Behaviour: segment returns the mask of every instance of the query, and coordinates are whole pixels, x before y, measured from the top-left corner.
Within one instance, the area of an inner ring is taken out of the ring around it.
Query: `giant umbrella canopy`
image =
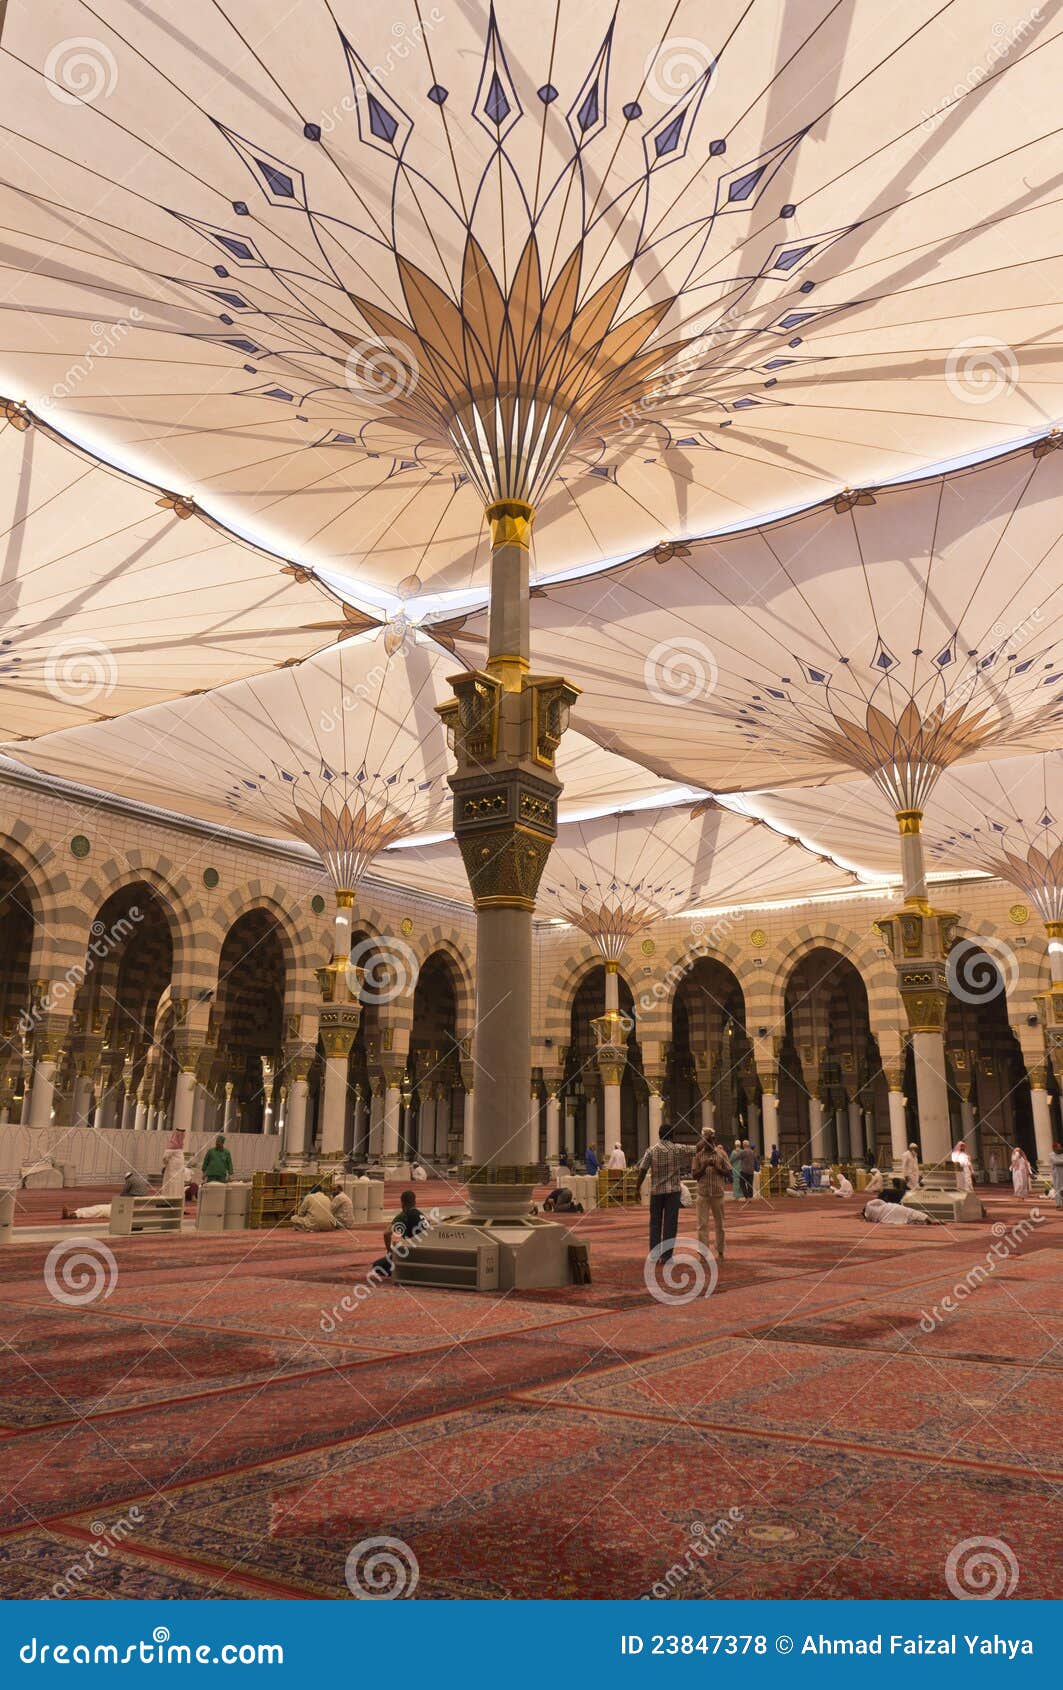
[[[427,10],[404,1],[377,11],[350,0],[265,10],[258,0],[186,0],[179,17],[113,0],[8,5],[0,45],[0,106],[8,138],[0,214],[8,235],[2,351],[9,389],[214,510],[236,513],[301,556],[384,586],[467,587],[487,578],[483,505],[513,499],[536,505],[539,574],[695,535],[1027,436],[1059,411],[1056,303],[1063,290],[1054,175],[1063,32],[1052,8],[1016,21],[1003,43],[996,0],[964,0],[962,38],[980,73],[957,81],[957,4],[909,0],[868,19],[857,0],[727,0],[656,7],[588,0]]]
[[[625,564],[539,589],[533,603],[535,655],[547,664],[564,659],[582,694],[572,718],[584,732],[664,775],[722,792],[869,777],[901,825],[907,896],[925,898],[918,821],[942,773],[956,764],[993,759],[1055,743],[1063,714],[1063,554],[1057,515],[1063,495],[1063,458],[1054,435],[989,463],[889,488],[846,493],[810,511],[726,537],[661,548]],[[486,637],[483,615],[468,615],[447,625],[461,652],[472,662]]]

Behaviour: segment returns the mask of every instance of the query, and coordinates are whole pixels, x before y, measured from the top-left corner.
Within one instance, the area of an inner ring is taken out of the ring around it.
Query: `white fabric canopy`
[[[540,575],[734,525],[1042,432],[1061,411],[1058,91],[1063,79],[1063,20],[1053,6],[1002,19],[996,0],[802,0],[684,0],[664,9],[628,0],[509,0],[463,8],[314,0],[274,9],[256,0],[184,0],[178,11],[111,0],[10,0],[0,50],[0,104],[6,141],[0,217],[7,232],[0,354],[9,392],[124,455],[123,461],[316,564],[391,588],[463,588],[485,577],[484,495],[522,490],[539,502],[534,566]]]
[[[436,706],[450,698],[455,658],[426,637],[411,631],[396,649],[387,629],[357,635],[291,667],[109,721],[55,733],[18,749],[19,760],[45,773],[200,819],[274,838],[300,838],[325,854],[322,831],[340,830],[336,848],[369,853],[358,872],[396,836],[450,832],[451,806],[446,776],[453,763]],[[562,815],[673,795],[675,786],[629,764],[574,732],[563,739],[557,765],[565,784]]]
[[[345,606],[307,571],[262,551],[204,517],[192,504],[101,463],[19,409],[0,400],[0,548],[3,574],[0,643],[0,740],[12,740],[113,716],[170,698],[200,691],[305,655],[370,622]]]
[[[728,812],[709,802],[693,806],[688,803],[631,811],[562,823],[538,892],[537,917],[571,922],[592,936],[604,955],[621,956],[625,946],[665,918],[690,909],[731,907],[746,903],[822,895],[852,887],[855,876],[825,855],[811,852],[773,828]],[[406,844],[384,851],[373,865],[373,877],[471,903],[458,847],[450,840],[424,844]]]
[[[937,772],[952,763],[1056,743],[1063,714],[1063,458],[1054,438],[983,465],[831,502],[799,515],[728,537],[661,549],[610,569],[538,589],[531,604],[533,665],[547,672],[561,672],[582,689],[572,720],[600,743],[667,776],[719,792],[872,774],[900,807],[920,806]],[[447,630],[468,662],[483,661],[487,618],[474,613],[448,623]]]

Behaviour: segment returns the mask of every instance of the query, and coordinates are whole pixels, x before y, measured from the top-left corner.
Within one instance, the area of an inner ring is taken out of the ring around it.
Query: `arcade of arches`
[[[0,846],[0,1122],[32,1129],[123,1129],[152,1134],[173,1128],[273,1138],[275,1156],[295,1161],[328,1152],[388,1166],[416,1157],[439,1169],[457,1167],[472,1155],[475,1107],[472,1061],[474,932],[468,920],[446,929],[425,918],[409,942],[392,936],[410,923],[393,888],[371,885],[375,923],[356,927],[354,940],[365,967],[357,1033],[340,1054],[347,1080],[342,1134],[325,1143],[324,1077],[331,1059],[317,1028],[329,926],[311,915],[313,875],[286,900],[235,891],[213,906],[112,858],[113,890],[58,843],[48,869],[39,873],[17,837]],[[618,1142],[632,1161],[671,1119],[685,1137],[710,1121],[725,1140],[747,1137],[762,1154],[776,1144],[787,1163],[895,1161],[904,1145],[920,1140],[916,1057],[872,927],[876,906],[821,905],[734,913],[732,926],[748,922],[762,944],[684,942],[682,920],[668,921],[618,966],[623,1046],[599,1048],[607,972],[558,924],[536,926],[537,1014],[528,1138],[520,1160],[539,1164],[593,1147],[603,1156]],[[983,982],[977,1000],[950,996],[944,1032],[951,1137],[966,1139],[986,1177],[1001,1179],[1015,1143],[1036,1163],[1060,1128],[1058,1092],[1046,1054],[1038,1001],[1048,971],[1003,911],[1008,889],[987,881],[967,890],[979,907],[970,931]],[[1004,979],[999,930],[1024,964]],[[163,862],[190,847],[173,828]],[[805,936],[793,944],[797,913]]]

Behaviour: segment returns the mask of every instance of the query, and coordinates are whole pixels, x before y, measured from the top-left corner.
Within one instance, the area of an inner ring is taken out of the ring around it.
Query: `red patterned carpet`
[[[44,1275],[51,1242],[24,1236],[0,1253],[0,1451],[0,1580],[6,1596],[161,1597],[347,1596],[347,1552],[368,1537],[398,1538],[418,1564],[418,1597],[946,1597],[949,1553],[970,1539],[1002,1539],[1016,1567],[1015,1597],[1060,1595],[1063,1365],[1063,1215],[993,1196],[981,1226],[899,1232],[861,1224],[856,1203],[786,1201],[729,1214],[729,1252],[712,1296],[657,1302],[644,1281],[645,1212],[590,1214],[578,1226],[592,1253],[593,1284],[564,1291],[482,1296],[378,1287],[345,1314],[341,1306],[379,1251],[378,1229],[313,1237],[283,1233],[106,1241],[118,1270],[83,1304],[57,1300]],[[45,1224],[90,1193],[28,1193],[21,1224]],[[425,1207],[453,1196],[431,1186],[418,1193]]]

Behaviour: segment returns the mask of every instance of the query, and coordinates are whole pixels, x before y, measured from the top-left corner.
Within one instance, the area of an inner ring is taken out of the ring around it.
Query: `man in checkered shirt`
[[[663,1263],[671,1259],[677,1230],[681,1198],[682,1177],[689,1171],[693,1150],[673,1142],[674,1125],[666,1124],[661,1126],[659,1142],[649,1147],[639,1162],[636,1186],[636,1198],[640,1197],[641,1187],[648,1172],[651,1180],[649,1212],[650,1253],[660,1250],[659,1259]]]

